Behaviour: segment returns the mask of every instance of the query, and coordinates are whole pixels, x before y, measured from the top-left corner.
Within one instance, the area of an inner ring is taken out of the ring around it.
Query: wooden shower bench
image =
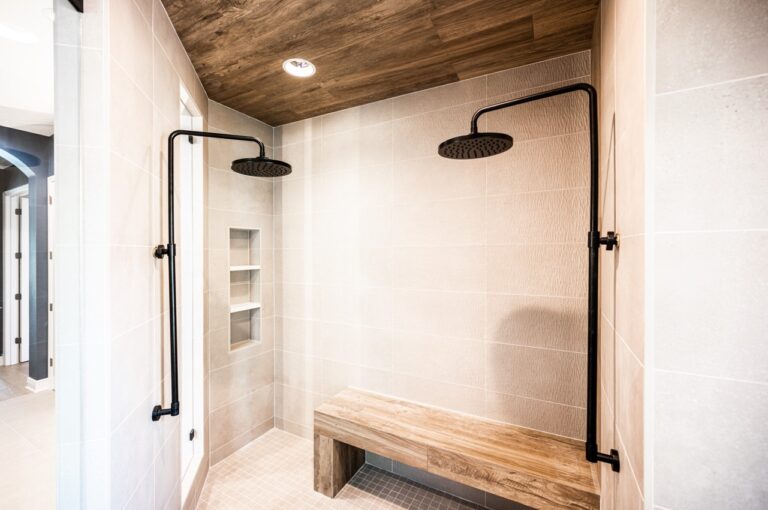
[[[599,509],[599,484],[596,465],[585,461],[583,443],[528,429],[429,407],[380,395],[347,388],[317,408],[314,414],[314,489],[333,498],[364,463],[366,450],[437,475],[535,508],[546,509]]]

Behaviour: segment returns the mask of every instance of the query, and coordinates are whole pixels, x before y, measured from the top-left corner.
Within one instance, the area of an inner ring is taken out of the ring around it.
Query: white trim
[[[203,468],[203,460],[205,456],[205,441],[204,368],[204,246],[205,224],[204,205],[205,165],[202,140],[198,139],[192,146],[192,172],[191,179],[182,179],[180,186],[181,203],[180,228],[183,242],[185,233],[193,240],[190,244],[187,239],[187,245],[192,248],[185,250],[183,246],[180,254],[182,258],[182,273],[192,277],[184,280],[191,284],[191,292],[185,293],[185,288],[181,287],[181,300],[183,308],[186,294],[188,304],[191,296],[191,314],[180,313],[181,330],[192,331],[193,359],[192,375],[194,408],[192,421],[195,432],[193,455],[186,470],[183,465],[184,445],[180,445],[179,451],[181,467],[181,497],[183,505],[190,495],[199,471]],[[180,86],[180,102],[191,114],[191,126],[193,130],[203,130],[203,118],[201,112],[185,88]],[[182,430],[179,437],[182,442],[189,441],[188,430]],[[192,266],[188,273],[184,266],[192,258]],[[191,217],[187,217],[185,222],[184,211],[191,211]]]
[[[13,299],[13,291],[12,286],[7,284],[12,271],[11,268],[14,260],[11,255],[12,250],[5,249],[2,257],[3,271],[5,278],[5,285],[3,285],[3,307],[2,311],[3,329],[3,357],[4,365],[10,365],[18,362],[12,352],[12,320],[11,315]],[[3,198],[2,202],[3,212],[3,221],[2,226],[3,244],[6,248],[11,246],[11,235],[13,227],[12,203],[12,199],[21,196],[28,195],[30,187],[26,184],[3,192]]]
[[[27,378],[26,388],[32,392],[36,393],[48,390],[52,390],[54,386],[54,382],[53,378],[49,376],[43,379],[37,380],[30,377]]]
[[[48,377],[52,382],[51,387],[55,387],[55,331],[53,326],[55,322],[55,312],[53,309],[55,281],[55,264],[53,252],[53,248],[55,243],[55,231],[54,227],[55,219],[55,206],[54,202],[55,192],[55,184],[56,180],[55,175],[47,177],[47,204],[48,252],[47,262],[48,270],[47,293],[49,306],[47,311],[48,327],[47,335],[48,339],[47,351],[48,363],[47,371]]]

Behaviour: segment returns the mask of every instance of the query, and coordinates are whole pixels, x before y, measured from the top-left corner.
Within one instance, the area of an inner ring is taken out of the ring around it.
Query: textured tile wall
[[[274,304],[273,291],[274,273],[273,242],[273,180],[238,175],[230,170],[233,159],[258,156],[258,145],[237,141],[214,140],[208,142],[207,229],[207,262],[206,295],[208,317],[209,373],[208,381],[210,458],[213,465],[273,426],[274,406]],[[259,281],[261,296],[261,341],[230,348],[230,305],[229,227],[256,229],[260,230]],[[208,124],[211,131],[258,137],[266,145],[268,156],[272,154],[273,127],[210,100],[208,106]]]
[[[440,141],[467,132],[473,111],[483,105],[576,81],[590,81],[590,54],[584,52],[281,126],[275,130],[276,156],[294,165],[294,173],[276,183],[275,192],[275,417],[277,426],[309,437],[314,406],[346,386],[355,386],[572,437],[584,437],[586,376],[586,246],[588,194],[588,137],[585,99],[576,94],[485,116],[480,127],[512,133],[516,145],[510,152],[487,160],[456,162],[439,158],[435,152]]]
[[[766,197],[768,193],[768,54],[768,3],[757,0],[742,0],[731,2],[657,0],[656,56],[655,263],[655,384],[654,504],[668,509],[768,507],[768,442],[763,432],[768,414],[768,360],[765,347],[768,253]]]
[[[645,208],[644,204],[646,100],[645,39],[645,1],[606,0],[601,3],[600,16],[596,23],[593,51],[594,74],[599,96],[600,154],[600,231],[617,231],[620,236],[620,248],[611,252],[602,250],[600,254],[600,423],[599,445],[601,451],[619,450],[622,471],[617,474],[606,463],[601,466],[601,507],[609,509],[641,508],[644,503],[644,387],[645,317],[644,308],[645,286]]]

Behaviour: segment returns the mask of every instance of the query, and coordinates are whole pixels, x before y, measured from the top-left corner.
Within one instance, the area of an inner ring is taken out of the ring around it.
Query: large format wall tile
[[[768,409],[764,404],[768,399],[767,385],[711,378],[663,371],[656,371],[655,430],[662,432],[656,434],[655,453],[655,501],[660,506],[677,509],[720,508],[760,509],[768,504],[765,481],[768,476],[768,439],[762,427],[754,425],[767,423]],[[738,446],[728,438],[738,438]]]
[[[752,76],[768,72],[768,54],[764,51],[768,44],[768,4],[761,0],[741,0],[726,2],[715,0],[660,0],[657,7],[657,89],[660,93]]]
[[[660,96],[657,100],[656,210],[656,227],[662,231],[764,228],[768,210],[768,173],[765,168],[768,157],[768,147],[765,142],[768,132],[768,77],[764,77]],[[711,207],[715,202],[719,207]]]
[[[756,276],[765,274],[768,269],[768,235],[764,232],[713,232],[657,235],[657,256],[656,285],[660,292],[656,301],[656,363],[658,368],[705,375],[768,383],[768,352],[765,348],[765,332],[768,328],[768,318],[762,305],[768,297],[768,292],[764,279]],[[680,320],[680,316],[697,318],[694,320]]]

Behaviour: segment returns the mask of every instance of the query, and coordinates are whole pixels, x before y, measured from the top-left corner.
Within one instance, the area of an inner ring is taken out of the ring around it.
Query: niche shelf
[[[260,231],[256,229],[249,229],[230,227],[229,232],[229,255],[230,275],[229,308],[230,313],[229,344],[230,350],[241,348],[261,341],[261,324],[260,245]]]

